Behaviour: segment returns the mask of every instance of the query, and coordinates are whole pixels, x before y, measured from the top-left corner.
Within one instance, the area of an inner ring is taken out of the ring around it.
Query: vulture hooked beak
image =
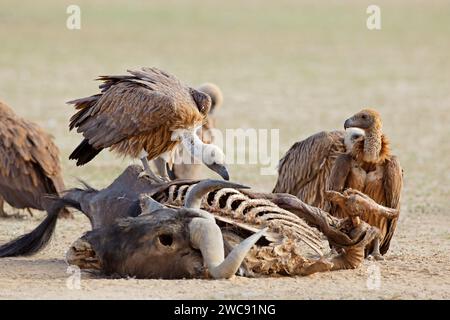
[[[196,133],[196,129],[189,131],[184,130],[184,136],[181,137],[181,141],[185,149],[195,158],[201,160],[201,162],[209,168],[217,173],[225,180],[229,180],[229,175],[228,170],[225,164],[225,156],[222,150],[217,146],[213,144],[208,144],[203,142]]]
[[[352,127],[352,122],[350,117],[349,119],[347,119],[344,123],[344,129],[346,129]]]
[[[224,164],[220,164],[216,163],[208,164],[205,163],[206,166],[210,169],[214,171],[220,175],[223,179],[228,181],[230,177],[229,176],[228,170],[226,166]]]

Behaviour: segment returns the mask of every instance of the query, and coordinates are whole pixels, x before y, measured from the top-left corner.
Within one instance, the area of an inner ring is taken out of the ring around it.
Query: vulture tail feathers
[[[87,139],[84,139],[71,154],[68,158],[72,160],[77,160],[77,166],[81,166],[87,163],[96,157],[102,150],[103,149],[98,149],[94,148],[91,144],[90,145]]]
[[[56,198],[56,200],[48,211],[48,215],[34,230],[0,246],[0,258],[5,257],[26,256],[34,254],[44,248],[49,242],[54,231],[59,214],[63,213],[66,206],[69,205],[75,207],[79,206],[79,204],[69,200]]]

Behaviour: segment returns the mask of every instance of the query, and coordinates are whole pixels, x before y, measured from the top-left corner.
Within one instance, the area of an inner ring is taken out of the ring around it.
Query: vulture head
[[[365,130],[381,130],[382,124],[380,114],[376,110],[372,109],[363,109],[363,110],[354,115],[345,121],[344,126],[345,129],[354,127],[359,128]]]
[[[197,90],[193,88],[190,88],[190,93],[199,111],[204,115],[208,115],[209,112],[211,108],[212,101],[210,96],[206,93]]]
[[[387,140],[382,133],[382,123],[380,115],[376,110],[370,109],[364,109],[345,121],[344,126],[345,129],[352,128],[358,128],[363,130],[365,136],[363,146],[362,153],[359,152],[363,161],[369,163],[378,163],[384,160],[389,153]]]
[[[166,279],[183,278],[201,278],[207,276],[216,279],[229,278],[235,274],[250,249],[263,235],[267,229],[263,229],[244,240],[238,245],[225,257],[224,246],[221,229],[217,226],[214,216],[208,212],[200,209],[202,198],[206,193],[221,188],[248,188],[242,185],[218,180],[204,180],[196,185],[186,194],[184,206],[180,208],[169,208],[152,199],[149,195],[141,195],[140,200],[142,214],[137,217],[118,220],[116,223],[95,229],[87,233],[79,240],[72,245],[67,254],[67,262],[88,270],[94,260],[101,270],[107,274],[143,278],[162,278]],[[89,248],[87,256],[83,248]]]
[[[210,113],[213,113],[216,109],[220,108],[223,102],[223,94],[220,88],[216,85],[212,83],[205,83],[196,89],[210,96],[211,100],[211,108]]]
[[[225,155],[221,149],[217,146],[213,144],[208,144],[203,142],[199,137],[196,132],[202,128],[200,127],[190,130],[186,130],[182,129],[176,130],[172,133],[172,140],[181,140],[182,145],[189,154],[212,170],[219,174],[224,180],[229,180],[229,175],[228,170],[226,164],[226,159]]]

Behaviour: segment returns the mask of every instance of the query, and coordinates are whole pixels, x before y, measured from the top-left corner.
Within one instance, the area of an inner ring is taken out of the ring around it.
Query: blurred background
[[[223,107],[216,115],[218,128],[280,128],[280,158],[294,142],[322,130],[342,129],[344,120],[364,107],[370,106],[380,111],[384,121],[384,131],[390,137],[394,154],[398,155],[405,170],[404,208],[410,212],[428,210],[444,212],[449,204],[450,63],[449,59],[450,45],[450,1],[375,1],[381,9],[381,31],[371,31],[366,28],[367,7],[372,1],[184,1],[20,1],[0,0],[0,97],[20,115],[36,122],[53,134],[60,149],[66,185],[70,187],[78,185],[76,178],[82,178],[96,187],[102,187],[110,183],[131,161],[103,151],[96,160],[84,167],[77,167],[67,157],[81,139],[80,135],[68,132],[68,120],[74,111],[65,101],[97,93],[98,82],[92,81],[99,75],[124,73],[126,69],[144,66],[157,66],[176,75],[184,82],[195,86],[207,81],[215,82],[223,89],[225,99]],[[277,176],[261,176],[258,165],[236,165],[231,168],[232,179],[265,191],[271,191]],[[81,7],[81,30],[68,30],[66,9],[71,3]]]

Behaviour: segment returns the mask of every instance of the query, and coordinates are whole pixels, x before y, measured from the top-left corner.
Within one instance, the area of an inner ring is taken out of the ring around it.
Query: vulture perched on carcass
[[[372,109],[364,109],[345,121],[344,127],[347,131],[320,132],[302,141],[295,143],[280,161],[278,170],[279,176],[273,191],[275,193],[291,193],[310,205],[316,206],[338,217],[342,217],[346,214],[337,206],[332,205],[325,194],[328,189],[341,192],[349,188],[361,191],[382,206],[400,210],[400,198],[403,182],[403,172],[397,157],[391,154],[387,137],[382,133],[382,122],[379,113]],[[394,218],[388,218],[378,215],[361,217],[370,224],[380,229],[381,235],[380,240],[375,242],[366,252],[377,259],[387,252],[398,221],[398,215]]]
[[[223,105],[223,95],[221,89],[216,85],[212,83],[205,83],[197,88],[197,90],[209,95],[211,99],[211,107],[205,122],[197,134],[202,141],[207,144],[214,143],[214,135],[215,123],[214,112]],[[174,157],[174,163],[171,172],[171,179],[199,179],[201,175],[202,164],[196,162],[191,155],[183,152],[185,149],[179,146],[175,152]],[[162,157],[158,157],[154,162],[157,171],[160,175],[164,174],[166,163]]]
[[[109,148],[119,154],[141,159],[147,174],[153,181],[160,182],[168,176],[164,173],[162,179],[153,173],[148,164],[148,160],[152,160],[160,156],[164,158],[170,168],[172,164],[175,150],[177,145],[181,144],[197,159],[216,172],[224,179],[229,180],[223,152],[216,145],[203,143],[196,133],[199,128],[204,124],[211,107],[211,100],[210,95],[182,84],[175,76],[156,68],[143,68],[136,71],[128,71],[131,75],[111,76],[102,76],[98,79],[104,82],[100,86],[101,92],[92,96],[70,101],[78,111],[70,120],[70,129],[77,128],[77,132],[82,133],[85,138],[72,153],[69,158],[77,160],[77,165],[84,165],[90,161],[105,148]]]
[[[53,201],[47,195],[57,195],[65,189],[59,160],[59,151],[51,136],[36,124],[17,116],[10,107],[0,101],[0,216],[7,216],[3,210],[4,201],[14,208],[25,209],[49,210]],[[70,212],[66,210],[60,215],[67,217],[71,216]]]

